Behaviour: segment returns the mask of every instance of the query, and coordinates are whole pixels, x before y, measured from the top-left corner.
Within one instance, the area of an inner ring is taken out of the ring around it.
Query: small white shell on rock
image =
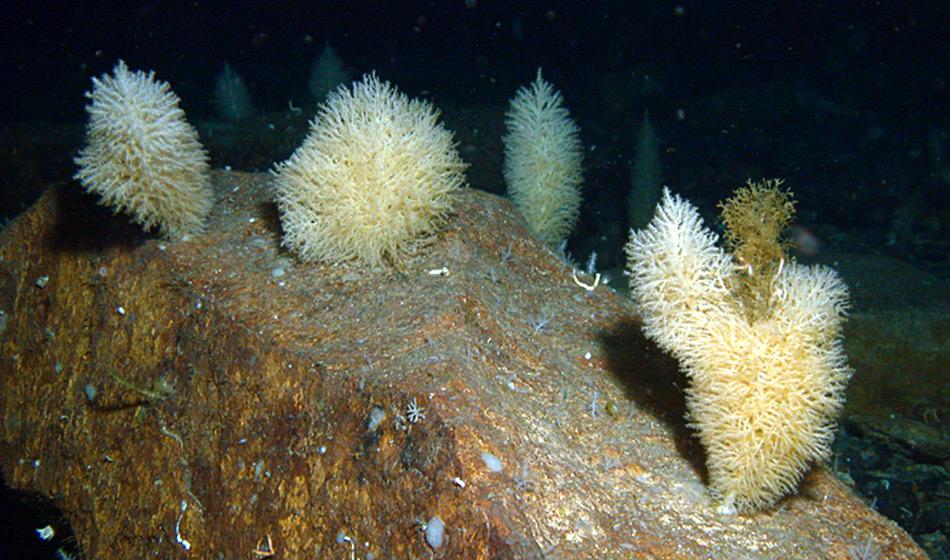
[[[438,516],[434,516],[426,523],[425,536],[426,542],[434,549],[438,549],[443,544],[444,530],[444,523]]]
[[[503,469],[503,465],[501,460],[496,456],[488,452],[484,452],[480,455],[482,459],[489,471],[494,472],[501,472]]]

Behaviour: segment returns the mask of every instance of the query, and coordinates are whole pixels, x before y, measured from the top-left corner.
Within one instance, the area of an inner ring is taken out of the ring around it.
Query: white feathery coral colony
[[[548,82],[544,80],[539,69],[535,81],[529,86],[520,88],[511,102],[506,116],[505,155],[504,174],[510,198],[526,220],[529,230],[549,248],[554,248],[568,237],[578,219],[581,200],[583,146],[580,140],[578,128],[571,119],[568,110],[564,107],[562,95]]]
[[[408,98],[389,83],[381,81],[373,74],[368,74],[350,88],[343,86],[330,94],[311,124],[310,132],[302,144],[288,160],[277,165],[274,171],[278,205],[285,234],[283,243],[303,260],[336,263],[355,261],[368,265],[403,264],[422,246],[428,243],[452,210],[454,193],[465,185],[465,164],[458,155],[452,135],[438,120],[439,112],[427,102]]]
[[[716,245],[717,236],[704,226],[696,208],[665,188],[654,218],[646,228],[633,233],[627,247],[632,294],[642,316],[644,334],[678,359],[691,382],[687,395],[690,420],[706,450],[710,483],[723,511],[750,511],[766,507],[794,489],[810,465],[829,456],[837,415],[844,403],[844,390],[851,374],[842,346],[841,330],[848,299],[847,287],[833,270],[821,266],[808,267],[781,260],[775,269],[765,313],[752,317],[735,290],[749,270]]]
[[[121,59],[115,66],[112,74],[93,79],[94,89],[85,95],[89,98],[86,144],[75,160],[79,168],[75,176],[86,190],[99,195],[101,204],[128,215],[147,230],[158,229],[164,236],[175,239],[201,231],[212,204],[207,155],[200,143],[195,129],[186,121],[177,96],[167,82],[157,81],[153,72],[131,71]]]

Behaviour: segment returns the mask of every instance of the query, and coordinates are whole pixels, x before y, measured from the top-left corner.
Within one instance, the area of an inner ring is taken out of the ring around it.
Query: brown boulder
[[[404,272],[299,264],[282,250],[267,176],[219,172],[214,178],[219,200],[206,233],[175,244],[151,238],[104,210],[75,186],[51,189],[0,237],[0,420],[0,464],[8,486],[48,495],[71,523],[85,558],[193,557],[222,558],[426,558],[850,558],[864,546],[885,558],[925,558],[905,532],[864,505],[822,467],[809,474],[799,493],[771,511],[749,516],[720,516],[705,492],[701,452],[683,422],[682,378],[675,363],[643,340],[629,302],[602,284],[590,293],[571,280],[571,268],[533,241],[506,200],[471,189],[461,195],[456,215],[429,251]],[[442,545],[433,549],[438,522],[422,527],[436,516],[445,524]],[[420,417],[407,414],[411,402],[422,409]]]

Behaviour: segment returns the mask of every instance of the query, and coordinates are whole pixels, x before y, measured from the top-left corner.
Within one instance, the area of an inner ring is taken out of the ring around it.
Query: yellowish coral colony
[[[319,111],[302,146],[286,161],[277,165],[274,171],[278,205],[285,235],[283,243],[303,260],[336,263],[354,261],[369,265],[402,264],[433,237],[452,209],[453,193],[465,185],[464,170],[466,166],[457,153],[452,135],[438,120],[439,112],[425,101],[411,100],[387,82],[380,81],[375,74],[368,74],[350,88],[343,86],[331,93]]]
[[[644,334],[678,359],[692,383],[687,391],[690,420],[706,450],[710,485],[723,511],[751,511],[769,506],[794,489],[811,464],[827,456],[850,370],[843,352],[841,330],[848,299],[847,287],[831,268],[801,266],[786,256],[779,237],[795,210],[789,194],[779,191],[780,181],[750,183],[723,206],[728,253],[716,246],[717,236],[704,226],[695,206],[665,189],[652,221],[642,230],[633,232],[626,248],[633,297],[643,318]],[[341,85],[321,106],[302,145],[273,171],[285,243],[302,261],[402,266],[439,231],[453,207],[453,194],[465,185],[464,168],[451,133],[440,124],[438,111],[425,101],[410,99],[371,73],[349,87]],[[120,60],[112,74],[93,80],[86,145],[76,159],[78,181],[107,205],[174,239],[200,231],[211,206],[207,157],[168,84],[154,80],[154,73],[132,72]],[[549,247],[567,238],[577,218],[580,199],[582,145],[560,97],[539,73],[535,82],[517,93],[507,115],[505,175],[511,196],[533,233]]]
[[[644,334],[678,359],[691,381],[687,394],[690,421],[706,450],[710,485],[724,512],[757,510],[774,504],[780,497],[794,490],[807,468],[828,455],[850,372],[843,349],[841,331],[849,294],[840,277],[830,268],[801,266],[784,256],[772,264],[764,299],[743,297],[746,278],[757,279],[756,271],[716,246],[717,236],[704,226],[695,206],[665,190],[652,222],[644,229],[633,233],[626,248],[633,296],[642,316]],[[770,196],[775,182],[755,187]],[[754,314],[750,308],[761,301],[765,303]],[[769,225],[769,215],[758,222]],[[772,209],[787,208],[780,203]]]

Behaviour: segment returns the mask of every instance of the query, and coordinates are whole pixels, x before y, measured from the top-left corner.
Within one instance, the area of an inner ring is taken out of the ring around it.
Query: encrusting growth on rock
[[[801,266],[785,255],[778,237],[793,214],[791,196],[779,191],[779,180],[749,184],[723,205],[727,245],[734,250],[732,256],[716,246],[717,236],[703,225],[696,207],[665,189],[654,218],[645,229],[633,232],[626,247],[632,294],[641,312],[644,334],[677,358],[691,382],[686,394],[690,422],[706,450],[710,487],[723,512],[752,511],[768,507],[794,489],[811,464],[828,456],[846,385],[851,375],[842,346],[841,330],[848,301],[848,289],[834,270],[822,266]]]

